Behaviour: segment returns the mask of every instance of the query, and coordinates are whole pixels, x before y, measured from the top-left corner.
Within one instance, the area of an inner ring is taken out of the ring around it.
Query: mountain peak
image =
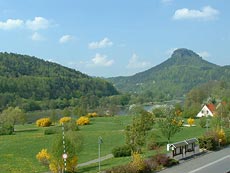
[[[202,58],[196,53],[191,50],[184,48],[180,48],[176,50],[173,52],[173,53],[171,57],[173,58],[174,57],[181,58],[192,57],[196,57],[200,59]]]
[[[168,66],[169,65],[185,65],[192,64],[198,66],[199,66],[204,63],[203,59],[196,53],[191,50],[185,48],[182,48],[175,50],[171,56],[172,57],[168,59],[170,60],[166,62]]]

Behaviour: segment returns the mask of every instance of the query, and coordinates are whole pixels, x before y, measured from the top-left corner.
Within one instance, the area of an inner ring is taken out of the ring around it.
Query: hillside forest
[[[175,99],[179,100],[181,108],[195,112],[199,110],[202,104],[206,102],[212,102],[229,101],[230,95],[229,91],[230,85],[229,79],[230,73],[230,66],[219,66],[204,60],[198,55],[192,51],[187,49],[177,49],[168,60],[148,70],[129,77],[118,77],[106,79],[91,77],[78,71],[65,67],[55,63],[29,56],[11,53],[0,53],[0,112],[9,107],[18,107],[26,112],[41,110],[53,110],[57,109],[61,110],[68,109],[74,114],[85,114],[91,111],[96,111],[102,114],[108,113],[113,115],[119,112],[121,107],[128,106],[135,104],[158,103]]]

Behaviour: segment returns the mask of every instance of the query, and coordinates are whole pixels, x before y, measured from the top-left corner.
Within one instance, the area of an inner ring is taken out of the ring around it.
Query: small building
[[[215,105],[213,104],[206,104],[208,105],[204,105],[199,113],[198,113],[196,117],[206,117],[210,116],[213,117],[214,115],[215,109]]]
[[[177,143],[169,144],[169,146],[167,147],[171,148],[172,152],[172,155],[173,157],[178,155],[182,155],[183,158],[185,154],[186,156],[186,153],[191,152],[193,152],[195,155],[195,149],[196,143],[199,141],[195,138],[190,138],[192,139],[187,139],[183,141],[175,142]]]

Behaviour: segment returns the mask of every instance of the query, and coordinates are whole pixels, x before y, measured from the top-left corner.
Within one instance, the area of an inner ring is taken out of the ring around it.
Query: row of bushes
[[[75,131],[79,129],[76,123],[74,123],[76,122],[72,120],[66,123],[64,123],[64,130],[67,131],[72,130],[70,131]],[[45,129],[44,134],[47,135],[55,134],[59,134],[62,130],[60,127],[54,126],[52,127],[48,127],[50,128]]]
[[[52,122],[50,118],[40,118],[42,119],[38,119],[36,122],[36,125],[39,127],[47,127],[51,126]],[[90,119],[88,117],[84,116],[80,117],[80,118],[76,120],[76,124],[79,125],[86,125],[90,123]],[[59,121],[60,124],[64,124],[69,122],[73,120],[72,119],[71,117],[62,117]]]
[[[107,173],[151,173],[155,171],[161,170],[164,167],[169,167],[175,165],[179,163],[177,160],[169,158],[166,154],[157,154],[154,156],[145,160],[141,158],[140,154],[136,153],[134,153],[133,156],[133,161],[128,164],[116,167],[110,169],[105,171]]]
[[[224,146],[230,143],[230,138],[229,134],[226,135],[223,129],[219,129],[215,130],[211,130],[205,133],[202,137],[198,138],[199,142],[200,149],[201,148],[209,150],[215,150],[219,148],[217,147]]]

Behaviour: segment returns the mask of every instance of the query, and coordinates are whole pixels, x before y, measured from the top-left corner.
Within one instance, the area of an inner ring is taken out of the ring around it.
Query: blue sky
[[[31,55],[43,59],[55,62],[75,69],[92,76],[96,76],[107,77],[132,75],[138,72],[143,71],[161,63],[170,57],[170,53],[177,48],[188,48],[198,53],[205,59],[219,65],[230,65],[230,0],[117,0],[8,0],[0,0],[0,51],[17,53]]]

